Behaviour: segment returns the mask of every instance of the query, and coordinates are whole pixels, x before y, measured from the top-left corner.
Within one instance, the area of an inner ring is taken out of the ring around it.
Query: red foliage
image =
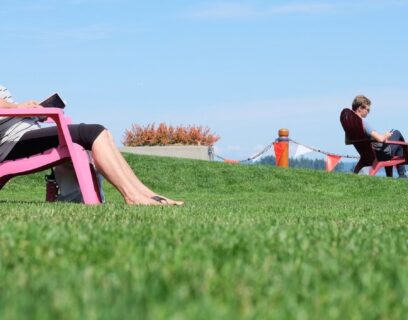
[[[176,144],[189,145],[201,145],[210,146],[217,142],[220,138],[220,137],[210,133],[210,129],[208,127],[196,126],[190,126],[186,127],[180,126],[176,127],[168,126],[164,123],[160,123],[158,127],[156,127],[154,123],[143,127],[139,125],[133,124],[130,129],[126,129],[124,135],[122,143],[126,146],[142,146],[165,145],[172,145]]]

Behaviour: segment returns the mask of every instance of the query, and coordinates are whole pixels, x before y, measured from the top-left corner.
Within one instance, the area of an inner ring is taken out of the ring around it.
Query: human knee
[[[104,129],[98,136],[95,140],[102,140],[106,141],[109,140],[114,141],[113,135],[112,134],[108,129],[104,128]]]
[[[393,134],[400,135],[402,135],[400,131],[398,130],[393,130]]]
[[[104,130],[109,138],[109,139],[113,140],[113,136],[111,132],[107,129]]]
[[[398,130],[393,130],[392,133],[392,137],[391,135],[390,140],[395,141],[403,141],[404,139],[400,131]]]
[[[97,124],[80,124],[78,127],[79,137],[82,143],[81,144],[85,149],[90,150],[92,149],[93,144],[101,134],[105,131],[105,127],[101,125]]]

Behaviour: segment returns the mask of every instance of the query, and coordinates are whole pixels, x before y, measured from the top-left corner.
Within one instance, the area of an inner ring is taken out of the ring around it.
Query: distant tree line
[[[326,161],[322,159],[310,159],[302,157],[297,158],[289,158],[289,166],[293,168],[306,168],[318,170],[325,170],[326,166]],[[348,172],[352,171],[355,165],[354,163],[345,163],[340,161],[335,168],[334,171],[341,172]],[[271,155],[261,158],[261,160],[257,162],[257,164],[268,165],[276,166],[275,157]]]

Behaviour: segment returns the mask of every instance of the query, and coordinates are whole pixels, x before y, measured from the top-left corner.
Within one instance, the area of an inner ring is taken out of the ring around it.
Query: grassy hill
[[[118,193],[106,184],[107,204],[99,206],[44,203],[44,174],[18,177],[0,192],[0,319],[7,319],[232,319],[240,318],[307,319],[404,319],[408,313],[408,254],[407,181],[403,180],[306,170],[277,168],[129,155],[128,159],[138,176],[155,191],[187,202],[184,207],[132,207],[124,205]]]

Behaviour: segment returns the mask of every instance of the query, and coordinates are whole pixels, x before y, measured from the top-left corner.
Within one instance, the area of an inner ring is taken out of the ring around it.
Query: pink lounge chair
[[[395,156],[391,160],[381,161],[377,159],[375,151],[371,145],[372,140],[368,139],[364,132],[364,129],[362,120],[353,110],[346,108],[341,111],[340,120],[346,135],[348,141],[345,142],[348,144],[353,144],[357,151],[360,155],[360,159],[357,164],[354,170],[354,173],[358,173],[363,167],[371,166],[369,173],[369,175],[374,176],[380,169],[384,167],[387,176],[392,178],[393,172],[393,166],[408,163],[408,143],[397,141],[387,141],[384,143],[391,144],[400,145],[403,147],[404,155],[403,157]]]
[[[34,117],[45,116],[54,121],[58,127],[59,146],[48,150],[42,153],[25,158],[0,162],[0,189],[12,178],[15,176],[28,174],[50,168],[67,161],[72,161],[82,195],[85,204],[97,204],[101,203],[96,176],[87,153],[80,145],[73,143],[68,128],[68,118],[65,117],[62,110],[57,108],[32,108],[28,109],[0,109],[0,117]]]

